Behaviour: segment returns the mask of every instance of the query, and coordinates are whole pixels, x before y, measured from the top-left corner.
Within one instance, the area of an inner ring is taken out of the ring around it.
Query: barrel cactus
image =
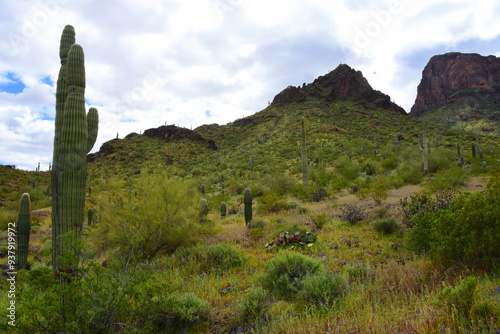
[[[244,191],[244,206],[245,224],[247,225],[251,222],[252,218],[252,193],[250,189],[248,188],[247,187]]]
[[[54,146],[52,168],[52,185],[53,267],[56,274],[63,270],[59,258],[63,252],[71,250],[71,240],[62,236],[71,232],[74,237],[78,237],[83,226],[86,183],[87,162],[86,156],[93,146],[97,137],[98,119],[98,110],[91,107],[87,115],[85,109],[85,78],[84,55],[82,47],[75,43],[75,32],[73,27],[69,25],[64,28],[61,38],[60,51],[61,67],[57,83]]]
[[[27,261],[29,245],[30,231],[30,197],[28,193],[24,193],[21,198],[19,211],[18,222],[18,232],[17,236],[18,250],[18,264],[20,269],[26,269],[27,265]]]

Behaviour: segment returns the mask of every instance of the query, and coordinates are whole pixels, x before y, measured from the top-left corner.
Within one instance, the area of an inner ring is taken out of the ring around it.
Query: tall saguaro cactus
[[[305,123],[304,118],[302,118],[301,123],[301,158],[302,166],[303,182],[303,186],[304,190],[307,188],[308,184],[308,174],[307,167],[308,169],[307,162],[306,146],[305,133]]]
[[[85,78],[84,55],[82,47],[75,43],[75,35],[74,28],[68,25],[64,29],[61,38],[60,51],[61,67],[57,84],[54,147],[52,169],[52,207],[53,245],[53,267],[56,274],[63,270],[59,257],[62,253],[71,249],[71,239],[60,237],[72,231],[74,237],[79,237],[83,225],[86,182],[86,169],[87,165],[86,156],[93,146],[97,137],[98,119],[97,109],[91,107],[87,116],[85,109]]]
[[[30,231],[30,209],[31,205],[30,201],[30,197],[28,193],[24,193],[21,198],[19,211],[18,222],[18,232],[17,236],[18,250],[18,264],[20,269],[26,269],[29,245]]]

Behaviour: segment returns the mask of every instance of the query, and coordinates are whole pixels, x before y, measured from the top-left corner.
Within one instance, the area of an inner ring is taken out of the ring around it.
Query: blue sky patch
[[[26,87],[24,83],[20,80],[20,77],[16,74],[12,72],[8,72],[4,74],[1,74],[2,78],[0,80],[0,92],[6,92],[12,94],[18,94],[22,92]]]
[[[212,115],[212,112],[210,110],[206,110],[205,113],[205,114],[209,119]]]
[[[52,87],[53,85],[54,87],[54,83],[50,77],[51,76],[47,76],[43,78],[42,77],[41,82],[44,84],[46,84]]]

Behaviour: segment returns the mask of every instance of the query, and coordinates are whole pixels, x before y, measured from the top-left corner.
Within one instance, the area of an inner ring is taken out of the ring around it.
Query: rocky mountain
[[[500,58],[493,56],[483,56],[473,53],[467,54],[455,52],[433,56],[423,70],[421,82],[418,86],[416,99],[410,113],[411,115],[434,121],[451,124],[458,122],[478,121],[482,120],[490,125],[482,126],[482,131],[492,131],[491,122],[500,121]]]
[[[373,89],[360,71],[357,71],[345,64],[341,64],[336,69],[325,75],[318,77],[311,83],[307,85],[305,83],[300,87],[289,86],[274,97],[272,104],[274,105],[283,106],[289,103],[296,102],[304,102],[311,99],[318,99],[327,102],[332,102],[336,100],[355,100],[366,107],[372,107],[391,110],[402,114],[406,114],[404,109],[392,102],[389,96],[379,91]]]

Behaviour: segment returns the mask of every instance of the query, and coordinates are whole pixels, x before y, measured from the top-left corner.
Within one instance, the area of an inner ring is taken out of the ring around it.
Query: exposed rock
[[[191,130],[184,128],[177,127],[173,125],[167,126],[161,126],[157,128],[152,128],[144,131],[143,135],[148,136],[154,138],[159,138],[163,139],[167,141],[186,138],[192,141],[203,143],[207,143],[212,150],[217,150],[217,146],[213,140],[205,140],[202,136],[195,132]]]
[[[402,108],[392,102],[389,96],[373,89],[360,71],[357,71],[345,64],[341,64],[336,69],[325,75],[318,77],[310,84],[301,86],[301,88],[290,86],[274,97],[272,104],[283,105],[293,102],[302,102],[309,98],[321,99],[326,102],[331,102],[338,99],[347,100],[355,100],[368,107],[374,107],[391,110],[404,114],[407,114]]]
[[[289,86],[286,88],[273,98],[272,104],[280,105],[283,106],[288,103],[295,102],[302,102],[306,100],[305,95],[301,92],[299,88],[293,86]]]
[[[500,94],[500,58],[493,56],[483,56],[473,53],[467,54],[456,52],[433,56],[425,67],[422,73],[422,78],[417,90],[417,96],[414,104],[411,110],[410,114],[417,117],[422,115],[426,111],[435,108],[468,100],[476,100],[495,99],[494,103],[500,103],[496,94]],[[475,116],[458,115],[457,117],[475,117],[481,117],[477,115]]]

